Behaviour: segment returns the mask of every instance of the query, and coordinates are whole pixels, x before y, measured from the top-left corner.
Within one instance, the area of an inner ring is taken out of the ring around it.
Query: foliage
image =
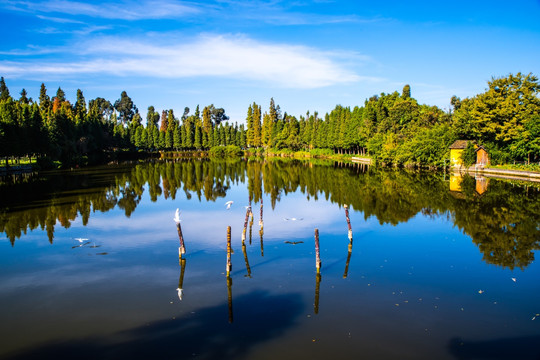
[[[476,148],[473,142],[469,140],[466,147],[461,154],[461,159],[463,164],[467,167],[469,167],[475,164],[477,159]]]
[[[486,148],[493,164],[521,161],[535,162],[540,160],[540,85],[536,76],[519,74],[491,80],[485,93],[461,100],[454,95],[450,101],[454,111],[446,113],[437,107],[418,103],[411,95],[410,85],[404,85],[402,92],[382,93],[365,100],[363,106],[347,107],[340,105],[322,116],[315,112],[296,117],[282,111],[272,97],[267,112],[254,102],[248,106],[246,124],[230,123],[224,109],[209,105],[200,110],[198,105],[193,115],[186,106],[180,119],[176,117],[171,109],[159,112],[152,106],[148,107],[145,126],[136,106],[124,90],[114,105],[102,98],[91,99],[87,105],[82,90],[78,89],[75,104],[70,103],[60,87],[52,99],[48,96],[46,87],[42,83],[38,103],[27,97],[24,88],[18,101],[13,99],[3,78],[0,79],[0,156],[46,156],[62,162],[64,166],[99,161],[107,151],[122,149],[152,152],[156,151],[189,150],[205,151],[214,147],[234,145],[242,149],[270,149],[284,153],[301,151],[311,153],[321,151],[321,156],[338,155],[352,155],[369,156],[380,163],[418,167],[444,167],[447,163],[450,143],[458,139],[473,139]]]
[[[211,148],[208,152],[209,156],[218,158],[231,157],[235,157],[242,156],[243,154],[242,150],[238,146],[234,145],[228,145],[226,146],[216,146]]]
[[[540,132],[539,118],[540,114],[540,84],[537,77],[531,74],[525,75],[517,72],[516,76],[512,74],[502,78],[494,78],[489,82],[487,91],[472,98],[468,98],[463,100],[455,99],[459,106],[456,110],[453,117],[454,126],[458,134],[463,137],[475,139],[481,143],[498,149],[509,155],[511,160],[533,160],[540,157],[540,150],[538,136]]]

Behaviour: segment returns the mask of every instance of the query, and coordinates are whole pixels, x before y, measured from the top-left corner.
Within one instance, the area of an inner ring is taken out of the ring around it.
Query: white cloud
[[[196,6],[179,1],[169,0],[129,1],[97,3],[87,3],[80,1],[56,0],[50,0],[48,1],[10,1],[7,3],[10,9],[23,11],[27,11],[45,13],[58,13],[78,16],[82,15],[97,18],[128,20],[175,18],[199,13],[200,9]]]
[[[7,76],[18,76],[31,74],[60,75],[91,74],[106,74],[124,76],[138,76],[163,78],[210,77],[221,77],[242,80],[261,81],[270,85],[293,88],[317,88],[333,85],[374,79],[361,77],[342,63],[353,61],[361,63],[366,61],[366,57],[350,52],[333,53],[306,46],[260,42],[241,35],[202,35],[187,41],[164,35],[154,37],[153,42],[113,37],[102,37],[83,43],[77,48],[65,48],[64,52],[80,55],[80,60],[56,62],[49,62],[43,59],[18,62],[0,61],[0,71]]]

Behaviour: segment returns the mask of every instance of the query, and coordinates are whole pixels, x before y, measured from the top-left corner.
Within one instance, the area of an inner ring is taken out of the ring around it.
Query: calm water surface
[[[16,179],[3,179],[0,185],[0,230],[5,241],[0,242],[0,359],[42,359],[46,358],[217,359],[536,359],[540,358],[540,268],[535,258],[540,247],[540,191],[534,184],[426,173],[386,171],[329,163],[233,161],[225,162],[195,160],[172,163],[146,163],[42,174]],[[179,260],[179,238],[173,218],[178,207],[187,253]],[[232,226],[232,272],[226,276],[227,226]],[[316,272],[314,230],[319,229],[321,270]],[[349,239],[344,205],[348,205],[353,240]],[[242,242],[246,211],[248,221]],[[234,201],[227,211],[226,202]]]

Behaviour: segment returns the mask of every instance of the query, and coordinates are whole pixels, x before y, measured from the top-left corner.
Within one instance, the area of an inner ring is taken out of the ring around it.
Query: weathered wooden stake
[[[231,228],[229,225],[227,228],[227,261],[226,268],[227,276],[229,276],[232,269],[231,256]]]
[[[242,242],[244,242],[246,238],[247,227],[249,219],[249,215],[251,211],[251,207],[249,206],[246,210],[246,214],[245,219],[244,226],[242,234]]]
[[[181,273],[180,273],[178,289],[178,295],[180,300],[182,300],[183,292],[183,282],[185,270],[186,263],[186,259],[184,258],[180,258]]]
[[[177,230],[179,238],[180,245],[179,250],[179,257],[181,258],[184,253],[185,255],[186,251],[183,236],[181,228],[180,222],[178,222],[176,223],[177,227]]]
[[[259,231],[260,237],[261,252],[261,256],[264,257],[264,252],[263,237],[264,231],[262,226]]]
[[[263,224],[263,200],[261,196],[260,214],[260,217],[259,224],[262,230]]]
[[[320,256],[319,237],[319,233],[317,227],[315,230],[315,249],[316,261],[316,265],[317,273],[320,273],[321,263]]]
[[[319,303],[320,285],[321,279],[322,277],[320,273],[318,272],[317,271],[316,278],[315,299],[314,306],[314,313],[317,314],[318,314],[319,308]]]
[[[344,273],[343,278],[347,278],[348,274],[348,270],[349,264],[351,258],[352,250],[352,243],[353,245],[352,237],[351,239],[348,246],[348,254],[346,262],[345,270]]]
[[[254,219],[253,212],[251,210],[251,206],[250,209],[250,215],[249,232],[249,240],[250,246],[252,243],[252,230]]]
[[[251,271],[248,259],[245,242],[242,242],[242,249],[246,266],[247,272],[247,277],[251,278]]]
[[[232,297],[232,279],[228,273],[227,277],[227,281],[228,297],[228,309],[229,319],[229,323],[232,323],[233,321],[233,316]]]
[[[186,264],[186,259],[181,259],[180,263],[181,269],[181,271],[179,281],[179,288],[182,289],[183,287],[183,282],[185,270]]]
[[[346,219],[348,226],[348,236],[349,240],[352,240],[353,234],[352,235],[352,230],[350,222],[348,207],[349,206],[345,204],[344,206],[345,210]]]

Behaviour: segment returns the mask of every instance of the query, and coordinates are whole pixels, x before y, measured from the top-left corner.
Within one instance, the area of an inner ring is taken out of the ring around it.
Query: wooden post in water
[[[232,295],[232,278],[230,277],[230,273],[232,269],[231,256],[231,228],[229,225],[227,228],[227,253],[226,276],[227,280],[228,300],[229,319],[229,323],[233,323]]]
[[[251,206],[247,207],[246,212],[245,220],[242,235],[242,242],[244,242],[246,238],[246,235],[249,218],[249,215],[251,211]]]
[[[229,225],[227,228],[227,261],[226,268],[227,276],[229,276],[232,269],[231,256],[231,228]]]
[[[249,232],[249,240],[250,246],[252,243],[252,230],[254,219],[253,213],[250,205],[250,215]]]
[[[247,272],[247,277],[251,278],[251,271],[248,259],[245,242],[243,240],[242,245],[242,249],[246,266]]]
[[[352,247],[353,241],[351,237],[348,247],[348,254],[346,262],[345,270],[344,273],[343,278],[347,278],[348,274],[348,270],[349,264],[351,257],[352,251]]]
[[[263,224],[263,200],[261,196],[260,212],[260,217],[259,224],[262,230]]]
[[[351,242],[353,237],[352,230],[349,215],[348,206],[347,204],[344,205],[345,211],[346,219],[348,227],[348,237]]]
[[[315,230],[315,247],[316,263],[316,267],[317,273],[320,273],[321,263],[320,256],[319,237],[319,232],[317,228]]]
[[[180,245],[179,250],[179,259],[181,259],[183,254],[186,252],[184,242],[183,236],[180,223],[181,222],[180,217],[180,210],[177,208],[176,210],[174,219],[173,219],[176,224],[179,238]]]
[[[177,222],[176,225],[179,238],[180,245],[179,250],[179,259],[181,259],[183,254],[187,253],[186,252],[183,236],[181,228],[180,222]]]
[[[264,256],[263,239],[264,230],[263,221],[263,199],[261,196],[260,214],[260,218],[259,222],[260,228],[259,232],[260,236],[261,251],[261,255],[262,257]]]
[[[315,299],[314,304],[314,313],[317,314],[318,314],[319,308],[319,300],[320,288],[320,284],[322,276],[321,276],[320,272],[317,272],[316,277]]]
[[[260,244],[261,252],[261,256],[264,257],[264,251],[263,238],[264,230],[263,232],[263,227],[261,227],[259,232],[260,238]]]
[[[229,323],[232,323],[233,321],[233,316],[232,297],[232,279],[228,273],[227,277],[227,281],[228,299],[228,307]]]
[[[177,288],[179,299],[182,300],[183,292],[183,282],[185,270],[186,263],[186,259],[184,258],[180,258],[181,273],[180,273],[178,289]]]

